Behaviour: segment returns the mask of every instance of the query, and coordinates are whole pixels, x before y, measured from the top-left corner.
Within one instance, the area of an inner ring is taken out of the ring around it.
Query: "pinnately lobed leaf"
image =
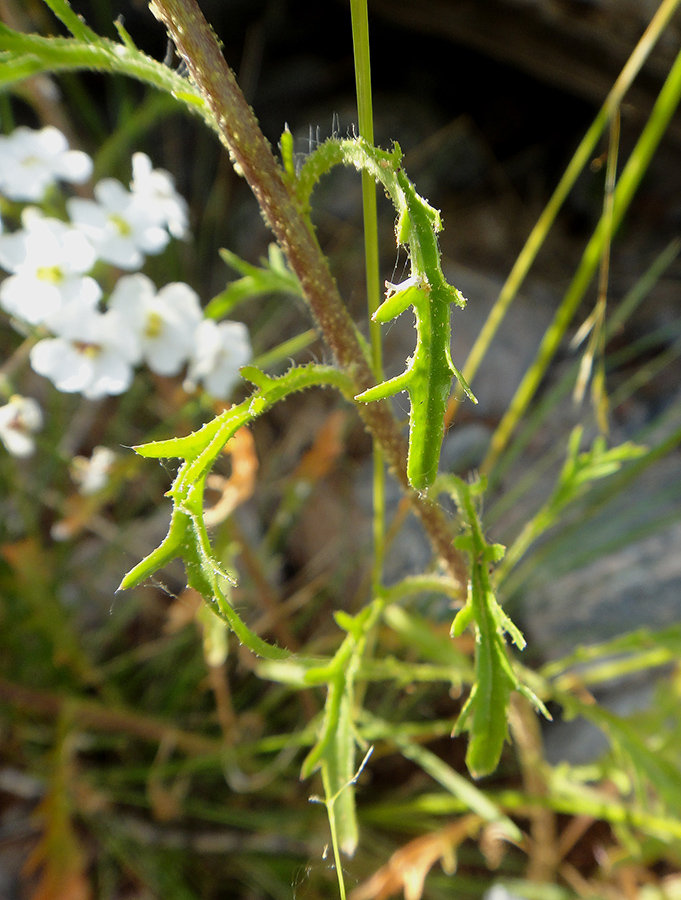
[[[402,374],[362,392],[354,398],[364,403],[387,398],[406,390],[410,398],[410,418],[407,472],[410,483],[418,490],[425,490],[433,483],[437,474],[444,431],[444,418],[453,378],[457,379],[465,393],[473,402],[477,402],[451,358],[451,306],[465,307],[466,301],[459,291],[447,282],[441,268],[437,235],[442,228],[440,216],[417,192],[401,166],[401,151],[397,144],[389,154],[360,139],[340,141],[329,140],[310,156],[300,172],[298,183],[301,205],[306,209],[313,184],[334,165],[344,164],[367,172],[385,188],[397,211],[396,238],[398,246],[405,246],[410,256],[411,276],[401,285],[387,284],[386,298],[373,316],[376,321],[386,323],[413,306],[416,320],[416,348]]]
[[[277,402],[295,392],[311,386],[333,385],[347,396],[351,393],[352,383],[346,374],[334,367],[310,364],[292,368],[282,376],[272,377],[252,366],[243,367],[241,371],[257,388],[252,395],[237,406],[233,406],[192,434],[135,447],[136,453],[149,458],[176,458],[183,461],[167,494],[174,502],[168,533],[160,545],[127,573],[118,590],[129,589],[145,581],[176,557],[183,559],[189,585],[199,592],[210,606],[229,626],[244,645],[263,658],[277,660],[288,657],[288,651],[269,645],[247,627],[230,603],[223,586],[233,580],[213,555],[203,517],[203,499],[206,477],[223,447],[238,429],[247,425]]]
[[[376,320],[384,322],[399,315],[409,306],[413,306],[416,323],[416,348],[403,373],[360,394],[356,399],[365,402],[391,396],[401,391],[408,391],[410,398],[410,424],[407,472],[410,483],[418,490],[423,490],[432,484],[437,473],[444,430],[444,415],[455,371],[449,352],[449,298],[442,296],[442,290],[433,289],[422,279],[418,284],[399,290],[387,298],[375,315]]]
[[[505,633],[521,651],[526,645],[522,634],[498,603],[492,585],[489,569],[503,557],[505,548],[498,544],[489,544],[484,536],[475,500],[484,487],[483,481],[471,485],[454,476],[448,476],[446,483],[456,502],[464,522],[464,532],[457,540],[457,544],[470,558],[470,575],[466,605],[457,613],[452,626],[452,636],[460,636],[468,626],[473,626],[475,633],[475,683],[454,727],[454,735],[468,730],[469,736],[466,763],[471,775],[476,778],[491,774],[497,767],[508,732],[508,708],[512,690],[517,690],[550,720],[550,715],[541,701],[516,674],[509,656]]]

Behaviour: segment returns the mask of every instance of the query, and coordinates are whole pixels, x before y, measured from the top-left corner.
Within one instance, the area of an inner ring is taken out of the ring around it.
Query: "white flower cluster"
[[[250,361],[251,347],[246,326],[237,322],[220,322],[204,318],[197,294],[185,283],[171,283],[157,291],[150,278],[138,272],[147,255],[160,253],[172,238],[186,238],[188,230],[187,202],[177,193],[171,176],[165,170],[154,169],[147,155],[137,152],[132,159],[132,179],[128,188],[114,178],[101,179],[94,187],[94,200],[72,197],[65,202],[70,222],[50,217],[34,204],[23,207],[20,228],[11,233],[0,233],[0,266],[9,274],[0,284],[0,306],[22,331],[37,326],[50,335],[37,341],[29,355],[33,370],[50,379],[61,392],[77,392],[92,400],[125,392],[133,380],[135,367],[144,363],[155,374],[175,377],[187,365],[185,388],[193,391],[200,383],[214,398],[226,399],[236,384],[240,367]],[[8,136],[0,136],[0,195],[19,203],[39,204],[58,180],[82,184],[92,175],[92,161],[86,153],[70,150],[63,134],[53,126],[37,130],[20,127]],[[40,426],[40,415],[22,413],[17,396],[0,409],[0,438],[13,455],[30,455],[26,443],[17,442],[17,433],[27,437]],[[120,277],[106,303],[99,283],[90,274],[98,261],[132,273]]]

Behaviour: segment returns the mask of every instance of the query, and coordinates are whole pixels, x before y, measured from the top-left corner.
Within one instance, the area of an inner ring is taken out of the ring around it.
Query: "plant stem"
[[[165,26],[187,66],[190,75],[215,117],[221,138],[237,170],[248,182],[268,223],[302,286],[306,302],[325,340],[338,363],[354,382],[358,393],[375,383],[374,375],[315,236],[287,185],[283,171],[276,159],[220,50],[217,38],[203,16],[196,0],[151,0],[150,9]],[[358,411],[366,427],[380,446],[386,461],[405,490],[409,492],[413,508],[420,519],[433,547],[454,577],[464,586],[467,578],[466,563],[453,545],[450,525],[439,507],[410,488],[406,473],[406,443],[387,402],[358,404]]]
[[[376,183],[367,171],[361,172],[367,300],[369,323],[369,334],[373,368],[377,381],[383,380],[382,361],[381,326],[372,318],[381,301],[379,265]],[[359,129],[360,136],[373,146],[374,138],[370,54],[367,0],[351,0],[351,15]],[[378,590],[382,582],[385,542],[385,468],[383,456],[379,445],[375,444],[373,450],[373,533],[374,549],[372,577],[374,595]]]
[[[367,0],[351,0],[351,9],[359,133],[369,144],[374,144],[373,116]],[[365,255],[368,310],[370,318],[380,305],[379,262],[377,231],[377,217],[376,184],[368,172],[362,170],[362,185]],[[378,379],[382,378],[381,368],[382,364],[380,325],[372,320],[369,325],[370,342],[375,373]]]

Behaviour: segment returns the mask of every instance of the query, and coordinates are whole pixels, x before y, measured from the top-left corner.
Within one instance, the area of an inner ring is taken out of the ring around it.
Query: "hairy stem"
[[[218,42],[195,0],[150,0],[150,10],[165,26],[187,66],[190,75],[211,109],[219,126],[221,138],[237,170],[248,182],[268,223],[302,286],[307,304],[336,361],[351,377],[359,393],[375,383],[375,377],[358,338],[353,320],[348,313],[313,232],[287,185],[284,173],[276,159],[220,50]],[[406,442],[387,402],[358,404],[358,412],[367,428],[379,445],[390,468],[411,497],[413,508],[421,521],[434,549],[463,587],[467,579],[466,563],[453,545],[450,525],[439,507],[410,488],[406,472]]]

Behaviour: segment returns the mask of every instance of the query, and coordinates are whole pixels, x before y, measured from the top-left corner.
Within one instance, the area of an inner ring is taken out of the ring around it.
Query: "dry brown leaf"
[[[72,539],[86,529],[105,503],[106,499],[98,495],[81,496],[77,492],[64,499],[62,506],[63,517],[54,523],[51,529],[51,537],[56,541],[64,541]]]
[[[508,837],[499,822],[493,822],[486,825],[482,830],[479,841],[480,848],[490,869],[496,869],[500,866],[506,851],[508,844]]]
[[[405,900],[421,900],[426,876],[435,863],[440,861],[444,871],[450,875],[456,868],[456,851],[460,844],[479,829],[482,820],[477,815],[469,815],[439,831],[416,838],[395,852],[386,865],[380,869],[369,879],[350,893],[350,900],[383,900],[403,890]]]
[[[92,900],[93,896],[91,887],[87,878],[82,871],[74,871],[59,873],[52,869],[45,869],[35,890],[31,896],[30,900]]]
[[[53,555],[41,545],[39,541],[31,537],[0,545],[0,554],[13,570],[15,576],[23,589],[28,590],[44,588],[52,575],[54,566]]]
[[[24,865],[23,874],[28,877],[38,872],[38,879],[29,900],[92,900],[92,891],[87,877],[85,857],[71,821],[68,801],[61,777],[57,777],[36,810],[37,815],[43,823],[43,831],[40,839]]]
[[[312,446],[303,456],[292,476],[294,480],[301,480],[313,483],[317,482],[329,472],[337,458],[342,454],[344,448],[342,439],[348,417],[344,410],[336,410],[330,414],[319,430]]]

